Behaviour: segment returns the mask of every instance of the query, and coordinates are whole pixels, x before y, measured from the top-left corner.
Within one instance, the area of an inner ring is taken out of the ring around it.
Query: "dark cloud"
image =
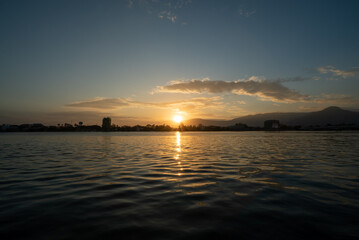
[[[172,82],[165,86],[161,86],[157,87],[156,92],[167,92],[190,93],[200,93],[207,92],[216,94],[217,93],[221,93],[230,92],[239,95],[248,95],[257,96],[266,101],[283,102],[301,102],[310,100],[310,96],[301,94],[294,90],[289,89],[280,83],[286,80],[284,79],[277,81],[269,81],[265,79],[261,80],[257,77],[252,77],[247,80],[234,81],[234,82],[227,81],[203,79],[201,80],[195,79],[190,81]]]

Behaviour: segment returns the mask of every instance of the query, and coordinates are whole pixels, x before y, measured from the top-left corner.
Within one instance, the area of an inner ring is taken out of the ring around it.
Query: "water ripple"
[[[3,239],[216,239],[301,239],[305,238],[354,239],[358,236],[359,214],[359,132],[251,132],[171,133],[6,133],[0,135],[0,234]]]

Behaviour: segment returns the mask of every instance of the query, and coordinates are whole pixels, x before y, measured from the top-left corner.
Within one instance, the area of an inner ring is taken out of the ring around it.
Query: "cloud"
[[[316,107],[310,106],[300,106],[297,108],[301,111],[312,112],[321,110],[324,108],[321,106],[314,106]]]
[[[173,13],[170,11],[163,11],[159,13],[158,16],[160,19],[164,19],[164,18],[172,22],[173,23],[175,23],[177,18],[177,16]]]
[[[309,78],[298,77],[295,77],[291,78],[279,78],[275,80],[275,81],[283,83],[284,82],[299,82],[309,80]]]
[[[152,106],[164,108],[175,109],[179,111],[187,112],[188,113],[196,113],[205,109],[210,109],[212,108],[217,110],[223,108],[223,102],[221,102],[222,98],[218,96],[214,96],[216,97],[204,97],[188,99],[188,100],[170,102],[158,103],[152,103]]]
[[[141,107],[164,108],[174,110],[190,112],[201,109],[215,108],[213,107],[219,108],[222,104],[222,98],[218,96],[213,97],[201,97],[178,101],[164,102],[155,103],[135,101],[123,98],[97,98],[81,101],[79,101],[65,105],[67,107],[75,108],[90,109],[100,111],[104,111],[115,110],[127,107]]]
[[[242,105],[246,104],[246,102],[241,100],[237,101],[236,102],[236,103]]]
[[[301,94],[282,85],[280,81],[269,81],[265,79],[260,79],[256,76],[252,76],[247,80],[229,81],[202,79],[196,79],[189,81],[174,81],[164,86],[158,86],[155,92],[199,93],[209,92],[214,94],[223,93],[233,93],[239,95],[247,95],[260,97],[260,99],[264,101],[283,102],[289,103],[290,102],[301,102],[310,100],[310,96]]]
[[[313,99],[313,102],[316,103],[323,104],[321,103],[327,104],[331,104],[348,105],[359,104],[359,101],[351,96],[344,94],[321,94],[321,95]]]
[[[341,77],[345,79],[346,78],[354,77],[358,77],[359,75],[359,67],[355,67],[354,69],[350,70],[343,70],[337,69],[333,66],[323,66],[318,68],[317,67],[317,71],[322,74],[328,74],[330,73],[334,75],[335,76]]]
[[[162,20],[166,20],[171,22],[174,23],[178,20],[178,14],[179,9],[181,9],[192,3],[192,1],[190,0],[174,0],[170,1],[152,0],[128,0],[128,7],[133,9],[136,8],[144,10],[147,14],[153,14]]]
[[[243,8],[240,8],[238,11],[238,13],[242,16],[247,17],[247,18],[256,13],[256,10],[249,11]]]
[[[129,106],[130,104],[128,100],[121,98],[94,98],[94,99],[76,102],[65,105],[67,107],[86,108],[99,109],[103,109],[107,110],[112,109],[117,109],[125,106]]]

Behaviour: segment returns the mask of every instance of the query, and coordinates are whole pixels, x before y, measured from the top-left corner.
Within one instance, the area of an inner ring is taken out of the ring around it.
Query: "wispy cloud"
[[[246,104],[246,102],[241,100],[237,100],[239,101],[236,101],[236,103],[242,105]]]
[[[231,93],[239,95],[243,95],[258,96],[262,101],[285,102],[287,103],[292,102],[301,102],[310,100],[310,96],[302,94],[294,90],[289,89],[283,85],[282,85],[280,81],[269,81],[265,79],[260,79],[255,76],[253,76],[246,80],[242,79],[237,81],[233,81],[211,80],[207,78],[203,79],[195,79],[188,81],[174,81],[164,86],[158,86],[155,92],[166,92],[189,93],[203,93],[205,92],[217,94],[222,93]]]
[[[208,110],[215,110],[217,111],[224,108],[224,103],[221,101],[223,100],[220,96],[217,96],[213,97],[204,97],[194,98],[186,100],[170,102],[159,103],[151,104],[152,107],[157,107],[164,108],[193,115],[200,115]]]
[[[250,11],[243,8],[240,8],[238,11],[238,13],[242,16],[247,17],[247,18],[256,13],[256,10],[252,10]]]
[[[118,109],[130,105],[129,101],[123,98],[103,98],[99,97],[93,99],[75,102],[73,103],[67,104],[66,107],[86,108],[97,109],[105,109],[103,110]]]
[[[315,107],[311,106],[300,106],[297,108],[301,111],[311,112],[316,111],[322,110],[324,108],[321,106],[313,106]]]
[[[327,104],[346,105],[358,105],[359,103],[358,99],[352,97],[352,96],[344,94],[322,94],[319,96],[314,98],[313,101],[315,103],[323,104],[321,103]]]
[[[164,18],[174,23],[176,22],[177,16],[173,13],[170,11],[163,11],[159,13],[158,16],[160,19],[164,19]]]
[[[275,80],[275,81],[283,83],[284,82],[300,82],[308,80],[310,80],[310,78],[298,77],[293,77],[291,78],[279,78]]]
[[[322,74],[332,74],[335,76],[341,77],[344,78],[359,77],[359,67],[354,67],[353,69],[349,70],[342,70],[338,69],[333,66],[324,66],[317,68],[317,71]]]
[[[159,103],[147,102],[135,101],[123,98],[97,98],[81,101],[76,102],[65,105],[67,107],[85,109],[90,109],[100,111],[118,110],[118,109],[134,107],[143,107],[162,108],[166,108],[179,111],[184,111],[189,112],[200,109],[209,108],[220,107],[223,103],[221,102],[222,98],[218,96],[213,97],[202,97],[189,99],[185,100],[166,102],[157,102]]]
[[[183,8],[192,3],[192,1],[190,0],[128,0],[128,7],[131,8],[137,8],[145,10],[148,14],[152,14],[156,16],[160,19],[169,21],[173,23],[177,22],[178,18],[179,20],[178,14],[178,10],[182,9]],[[186,22],[182,22],[183,25],[187,24]]]

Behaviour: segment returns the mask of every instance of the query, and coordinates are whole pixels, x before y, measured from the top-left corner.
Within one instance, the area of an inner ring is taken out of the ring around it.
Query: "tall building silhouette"
[[[105,131],[109,131],[111,128],[111,118],[109,117],[105,117],[104,119],[103,117],[102,124],[102,129]]]
[[[279,120],[266,120],[264,123],[264,128],[267,130],[275,130],[280,128],[280,124]]]

